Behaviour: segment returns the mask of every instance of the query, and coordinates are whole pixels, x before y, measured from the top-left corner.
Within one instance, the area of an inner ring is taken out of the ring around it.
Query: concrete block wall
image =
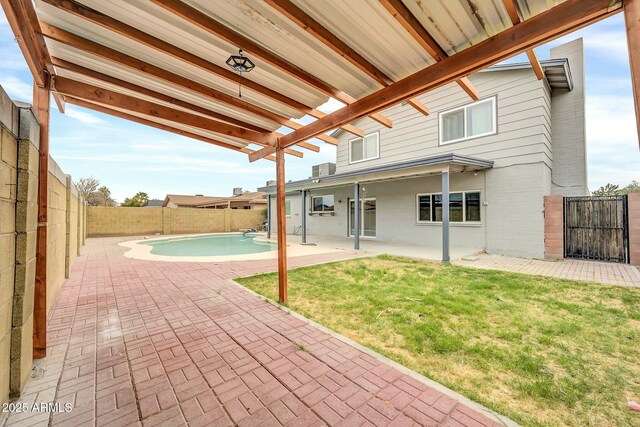
[[[33,318],[36,250],[39,148],[39,125],[29,104],[13,102],[0,87],[0,403],[20,394],[31,372],[33,348]],[[67,258],[71,264],[85,238],[84,200],[78,199],[77,192],[72,186],[71,197],[67,197],[67,179],[52,159],[50,167],[48,251],[47,270],[51,273],[47,281],[48,309],[55,303],[64,279],[65,265]],[[74,226],[67,228],[68,222],[75,220]]]
[[[231,232],[249,228],[260,228],[265,217],[262,210],[222,209],[161,208],[136,208],[87,206],[87,235],[91,237],[164,234],[177,234]]]
[[[552,260],[560,260],[564,258],[564,217],[564,198],[560,195],[550,195],[544,197],[544,213],[545,235],[545,259]]]
[[[629,252],[630,264],[636,266],[640,266],[640,193],[630,193],[628,196],[628,218],[629,240]]]
[[[6,95],[0,92],[0,96],[4,95],[1,105],[3,114],[7,112],[5,107],[9,106],[8,117],[2,117],[3,121],[0,131],[0,402],[5,402],[9,398],[10,376],[10,349],[12,326],[13,293],[15,277],[15,264],[16,236],[15,211],[17,191],[17,151],[18,141],[16,136],[17,126],[12,125],[12,117],[16,112],[11,103],[7,103]]]

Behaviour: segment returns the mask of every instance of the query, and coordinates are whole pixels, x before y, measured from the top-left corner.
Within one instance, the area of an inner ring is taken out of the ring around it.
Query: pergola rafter
[[[394,82],[394,80],[335,35],[325,28],[319,23],[289,0],[265,0],[269,5],[288,18],[288,19],[313,36],[371,78],[380,84],[385,87]],[[406,102],[427,116],[429,114],[429,110],[423,103],[416,99],[410,99]]]
[[[545,76],[544,71],[536,54],[533,48],[525,50],[525,52],[532,67],[537,78],[540,80],[544,79]],[[513,25],[518,25],[521,21],[518,11],[518,8],[516,0],[503,0],[503,3],[506,9],[510,19]]]
[[[431,56],[437,61],[441,61],[449,56],[446,52],[431,35],[427,30],[405,5],[401,0],[378,0],[389,12],[409,33],[425,50]],[[479,100],[479,93],[466,76],[457,79],[457,84],[474,100]]]
[[[215,36],[256,56],[275,67],[330,96],[346,104],[352,104],[356,99],[322,81],[317,77],[256,43],[252,40],[230,29],[207,15],[179,0],[150,0],[155,4],[182,18]],[[392,127],[392,121],[380,114],[374,114],[370,117],[386,127]]]
[[[315,109],[278,92],[246,78],[241,78],[238,74],[227,68],[220,66],[131,26],[121,22],[100,12],[83,5],[73,0],[42,0],[46,3],[68,13],[111,31],[164,54],[172,56],[182,61],[227,80],[244,86],[283,104],[310,115],[317,116]],[[292,129],[298,129],[300,125],[283,117],[278,123]],[[336,146],[337,141],[327,135],[322,134],[317,138]]]
[[[335,128],[344,122],[349,122],[383,109],[409,98],[442,86],[527,50],[621,11],[622,4],[612,7],[610,0],[567,0],[562,3],[498,34],[441,61],[357,101],[353,104],[339,110],[324,118],[310,124],[279,139],[278,148],[284,148],[324,131]],[[265,150],[257,151],[250,160],[259,159],[258,153],[269,154],[270,147]]]
[[[240,147],[218,140],[172,126],[156,122],[128,113],[84,100],[70,96],[66,96],[66,101],[71,104],[109,115],[166,131],[179,135],[198,140],[213,145],[247,154],[250,154],[255,151],[245,147]],[[275,162],[275,157],[269,156],[264,158]]]

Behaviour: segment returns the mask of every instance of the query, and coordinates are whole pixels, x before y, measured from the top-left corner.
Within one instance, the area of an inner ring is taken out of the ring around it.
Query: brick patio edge
[[[429,378],[398,363],[375,351],[352,340],[276,302],[240,284],[233,279],[229,279],[230,283],[243,289],[287,313],[297,318],[343,342],[380,361],[424,384],[436,390],[481,413],[495,421],[509,427],[521,427],[518,423],[460,394]]]

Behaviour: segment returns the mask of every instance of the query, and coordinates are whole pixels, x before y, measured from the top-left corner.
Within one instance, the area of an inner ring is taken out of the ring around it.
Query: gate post
[[[628,237],[629,259],[629,264],[636,266],[640,266],[640,193],[629,193],[627,201],[628,218]]]
[[[548,195],[544,197],[544,221],[545,233],[544,237],[545,251],[545,259],[552,260],[562,260],[564,257],[564,199],[562,195]]]

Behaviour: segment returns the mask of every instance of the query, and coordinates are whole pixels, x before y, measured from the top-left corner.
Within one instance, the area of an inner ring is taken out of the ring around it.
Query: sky
[[[93,176],[110,189],[118,203],[142,190],[152,198],[163,199],[166,194],[201,194],[219,196],[230,195],[234,186],[253,191],[275,177],[275,163],[265,160],[249,164],[247,155],[67,104],[65,114],[60,114],[52,101],[50,152],[62,169],[76,181],[80,178]],[[586,62],[586,104],[589,189],[594,190],[609,182],[623,187],[633,180],[640,180],[640,156],[635,120],[623,15],[621,13],[536,49],[540,59],[548,59],[550,48],[579,37],[584,37]],[[0,84],[14,100],[32,102],[32,78],[4,15],[0,15]],[[306,151],[303,159],[287,156],[286,180],[307,179],[313,165],[335,160],[335,148],[319,141],[320,153]],[[330,102],[319,108],[328,113],[342,106],[338,101]],[[526,56],[519,55],[508,62],[526,62]]]

